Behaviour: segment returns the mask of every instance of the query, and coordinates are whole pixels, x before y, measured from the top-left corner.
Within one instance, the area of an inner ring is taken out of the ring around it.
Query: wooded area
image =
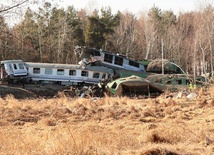
[[[109,51],[122,54],[137,60],[161,58],[162,47],[163,45],[164,58],[174,62],[181,66],[185,72],[190,73],[204,74],[209,73],[214,73],[214,51],[214,6],[211,4],[205,4],[196,11],[192,12],[181,12],[176,16],[171,10],[162,10],[155,5],[147,12],[143,12],[139,17],[130,12],[118,12],[113,14],[110,7],[103,8],[100,10],[95,10],[90,15],[86,9],[77,10],[73,6],[69,6],[65,9],[48,2],[44,2],[36,12],[29,7],[25,12],[23,20],[11,27],[5,20],[5,15],[9,15],[13,16],[15,9],[21,9],[22,5],[28,3],[34,3],[33,1],[19,0],[12,2],[15,4],[9,7],[2,5],[0,7],[0,60],[13,59],[21,59],[24,61],[38,62],[77,63],[78,61],[74,51],[75,46],[85,46]]]

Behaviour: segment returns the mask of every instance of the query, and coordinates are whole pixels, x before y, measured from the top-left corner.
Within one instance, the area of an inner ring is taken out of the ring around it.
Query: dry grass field
[[[126,97],[120,98],[113,98],[107,96],[103,98],[91,98],[87,99],[81,98],[72,98],[66,97],[63,93],[59,93],[58,97],[47,99],[42,98],[28,99],[16,99],[13,95],[8,95],[0,99],[0,154],[15,155],[61,154],[82,155],[177,155],[214,155],[214,85],[207,90],[200,90],[196,91],[197,97],[189,99],[184,96],[180,98],[173,97],[167,98],[168,94],[164,94],[154,99],[131,99]]]

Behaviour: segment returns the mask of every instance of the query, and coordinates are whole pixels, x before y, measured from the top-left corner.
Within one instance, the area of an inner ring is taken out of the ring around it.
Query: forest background
[[[173,10],[162,10],[155,5],[146,12],[142,12],[139,16],[128,11],[113,13],[110,7],[104,7],[99,10],[95,8],[91,13],[84,9],[77,10],[74,6],[69,6],[65,9],[55,4],[54,1],[48,2],[43,1],[39,2],[32,0],[14,0],[11,6],[0,4],[0,60],[15,59],[20,59],[24,61],[37,62],[69,63],[74,64],[78,63],[78,59],[74,52],[75,46],[85,46],[109,51],[115,53],[119,53],[136,60],[153,59],[161,58],[162,50],[164,54],[164,58],[176,63],[187,73],[195,73],[199,74],[214,73],[214,51],[214,3],[203,1],[197,10],[189,12],[181,12],[175,16]],[[21,21],[11,26],[6,18],[15,16]],[[29,6],[36,3],[39,9],[35,10]],[[28,8],[23,12],[24,6]]]

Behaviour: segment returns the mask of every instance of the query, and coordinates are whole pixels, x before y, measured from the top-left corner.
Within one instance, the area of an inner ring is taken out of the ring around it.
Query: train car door
[[[1,64],[0,69],[0,79],[3,80],[5,76],[5,73],[4,64]]]
[[[8,64],[9,68],[8,67],[9,72],[8,73],[12,75],[14,75],[14,73],[13,69],[12,64]]]

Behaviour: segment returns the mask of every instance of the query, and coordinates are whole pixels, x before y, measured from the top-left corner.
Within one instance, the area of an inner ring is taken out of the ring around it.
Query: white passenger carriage
[[[25,63],[28,70],[28,77],[30,77],[32,81],[36,82],[49,83],[58,83],[64,85],[69,85],[88,84],[95,84],[99,83],[102,79],[106,79],[109,78],[109,74],[113,74],[108,70],[104,70],[104,68],[101,72],[100,69],[96,69],[92,67],[87,69],[82,67],[81,65],[65,64],[42,63],[37,63],[27,62]]]
[[[88,48],[90,49],[80,49],[82,50],[80,53],[82,59],[86,59],[85,58],[92,62],[99,61],[103,64],[102,65],[115,69],[123,69],[135,71],[145,72],[145,70],[144,65],[136,61],[130,59],[124,56],[117,54],[110,53],[107,51],[100,50],[94,49]]]
[[[22,81],[27,75],[28,73],[27,69],[23,61],[21,60],[4,60],[6,61],[1,61],[0,72],[1,77],[0,75],[0,77],[1,81],[14,82]]]

